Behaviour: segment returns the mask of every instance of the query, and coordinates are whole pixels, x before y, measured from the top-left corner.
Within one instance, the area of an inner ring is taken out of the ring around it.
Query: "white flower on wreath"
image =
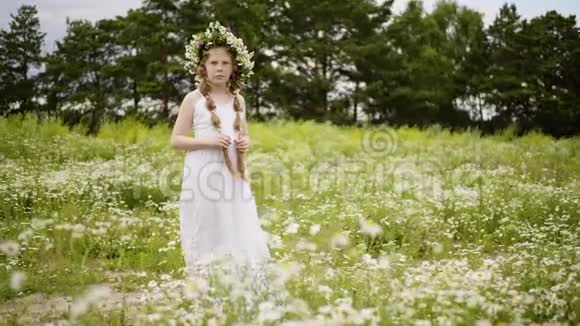
[[[186,60],[183,67],[193,75],[199,84],[202,78],[195,73],[200,62],[202,53],[210,48],[222,46],[227,47],[230,51],[237,65],[237,79],[243,84],[250,78],[253,73],[254,62],[251,60],[254,53],[248,51],[247,47],[244,45],[243,40],[237,37],[227,28],[223,26],[218,21],[212,21],[209,25],[207,30],[193,35],[191,40],[185,45],[185,56]]]

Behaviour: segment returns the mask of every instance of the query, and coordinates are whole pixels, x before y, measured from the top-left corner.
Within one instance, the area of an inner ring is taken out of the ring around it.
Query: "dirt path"
[[[23,297],[14,299],[0,304],[0,320],[9,321],[16,320],[18,324],[29,325],[37,325],[52,321],[66,319],[68,311],[74,310],[74,302],[80,298],[55,294],[36,293]],[[134,324],[136,315],[140,307],[144,304],[144,291],[122,292],[116,289],[114,283],[103,283],[95,285],[102,289],[108,289],[106,298],[100,300],[92,307],[98,307],[98,311],[109,311],[122,308],[124,306],[126,322],[130,325]]]

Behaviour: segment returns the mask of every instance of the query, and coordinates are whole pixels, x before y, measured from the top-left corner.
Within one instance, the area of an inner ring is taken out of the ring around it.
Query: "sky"
[[[43,52],[52,52],[55,48],[55,41],[63,38],[66,33],[66,18],[75,19],[86,19],[94,21],[104,18],[113,18],[118,15],[124,15],[129,9],[141,6],[141,0],[89,0],[38,0],[34,1],[18,0],[0,0],[0,29],[7,29],[11,19],[10,14],[16,14],[18,8],[23,4],[36,5],[42,31],[46,34]],[[564,16],[580,14],[580,0],[510,0],[509,3],[515,3],[520,14],[525,18],[530,18],[542,15],[549,10],[555,10]],[[486,24],[490,24],[505,0],[456,0],[459,4],[472,8],[484,13],[484,20]],[[398,13],[404,9],[408,0],[395,0],[394,11]],[[424,6],[429,12],[437,0],[424,0]]]

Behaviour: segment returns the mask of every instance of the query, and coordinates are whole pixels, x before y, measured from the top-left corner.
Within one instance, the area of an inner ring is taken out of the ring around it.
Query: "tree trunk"
[[[477,97],[478,101],[479,111],[480,117],[479,124],[479,128],[480,130],[484,128],[485,124],[485,122],[483,116],[483,110],[481,100],[481,95],[478,93]]]
[[[169,111],[168,104],[169,100],[168,91],[168,87],[169,83],[168,79],[168,75],[167,71],[164,71],[164,83],[162,88],[163,108],[163,118],[167,118],[169,115]]]
[[[255,90],[256,89],[257,90],[255,94],[254,101],[255,114],[256,118],[258,121],[262,121],[262,118],[260,110],[260,92],[259,94],[260,86],[260,80],[256,80]]]
[[[356,81],[355,83],[355,87],[353,99],[353,121],[356,125],[358,118],[358,95],[359,85],[359,81]]]
[[[138,87],[136,79],[133,79],[132,88],[133,107],[133,113],[137,114],[139,102],[140,100],[138,92]]]
[[[324,89],[322,93],[323,107],[324,113],[328,112],[328,90]],[[327,78],[327,72],[328,66],[327,68],[328,60],[328,56],[325,55],[323,59],[322,68],[323,72],[322,70],[323,79],[326,80]]]

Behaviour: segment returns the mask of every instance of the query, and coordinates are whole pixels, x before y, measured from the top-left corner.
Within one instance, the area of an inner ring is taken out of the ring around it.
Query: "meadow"
[[[580,316],[580,138],[556,139],[536,133],[516,138],[511,128],[493,136],[482,137],[476,130],[454,133],[435,127],[424,130],[413,128],[345,128],[310,122],[250,123],[252,146],[248,155],[252,189],[273,258],[272,294],[253,297],[225,275],[205,283],[185,281],[179,234],[179,202],[184,154],[169,147],[169,126],[147,127],[131,119],[105,124],[96,137],[87,137],[81,128],[70,130],[54,120],[39,124],[33,116],[0,118],[0,319],[9,325],[51,323],[61,325],[257,324],[274,325],[426,325],[579,324]]]

